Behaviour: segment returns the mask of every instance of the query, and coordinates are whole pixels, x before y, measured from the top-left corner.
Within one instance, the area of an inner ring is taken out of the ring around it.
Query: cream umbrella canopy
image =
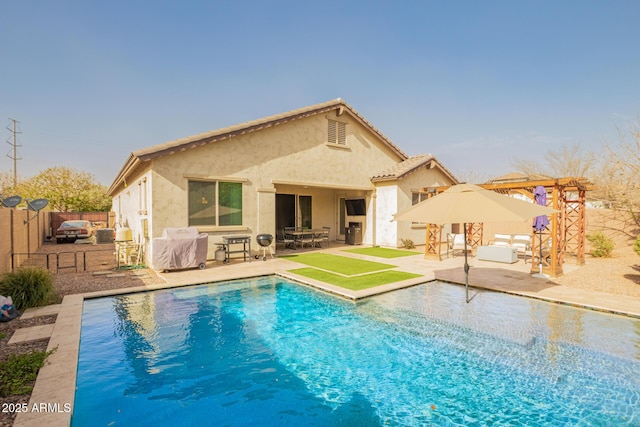
[[[467,259],[466,240],[466,223],[505,222],[515,222],[527,220],[537,216],[551,214],[558,211],[551,208],[506,196],[473,184],[459,184],[453,186],[441,193],[394,215],[393,221],[411,221],[437,224],[464,223],[465,261],[464,269],[465,273],[466,300],[468,304],[468,279],[469,267]]]

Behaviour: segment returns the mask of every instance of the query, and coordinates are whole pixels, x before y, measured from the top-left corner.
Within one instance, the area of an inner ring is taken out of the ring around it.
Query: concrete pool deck
[[[463,258],[459,256],[439,261],[424,259],[423,254],[389,259],[360,255],[343,251],[345,247],[327,249],[322,252],[397,265],[400,271],[421,274],[419,278],[360,291],[352,291],[308,279],[288,272],[302,265],[283,258],[278,258],[248,262],[234,262],[229,265],[223,265],[210,262],[205,270],[186,270],[158,274],[165,280],[165,284],[66,296],[58,308],[59,313],[51,334],[48,350],[56,349],[48,358],[46,364],[40,371],[26,412],[19,413],[13,426],[69,426],[73,409],[82,312],[84,299],[146,291],[275,274],[354,300],[376,294],[435,280],[464,284]],[[551,279],[534,278],[530,275],[531,265],[520,260],[514,264],[504,264],[477,260],[473,257],[468,260],[471,267],[469,278],[471,299],[478,289],[497,291],[633,317],[640,318],[640,298],[570,288],[558,285]],[[564,269],[566,274],[580,267],[565,264]]]

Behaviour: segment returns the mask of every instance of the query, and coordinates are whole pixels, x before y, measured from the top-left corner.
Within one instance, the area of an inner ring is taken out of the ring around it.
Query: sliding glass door
[[[312,196],[299,195],[295,194],[276,194],[276,229],[279,231],[287,227],[312,228]]]

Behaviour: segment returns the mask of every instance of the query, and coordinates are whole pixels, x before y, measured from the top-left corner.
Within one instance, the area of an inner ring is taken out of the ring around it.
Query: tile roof
[[[421,167],[426,166],[430,168],[437,167],[455,183],[459,182],[452,173],[445,167],[431,154],[428,153],[419,155],[412,156],[405,160],[371,177],[372,182],[378,182],[399,179],[416,170]]]
[[[280,125],[294,120],[341,109],[347,110],[359,122],[375,134],[401,158],[408,158],[406,154],[342,99],[337,99],[270,116],[218,129],[183,138],[135,151],[131,154],[143,161],[210,143]]]
[[[434,157],[430,154],[423,154],[410,157],[401,162],[396,164],[389,168],[371,177],[372,181],[377,181],[394,179],[398,179],[419,167],[424,165],[431,161]]]
[[[246,122],[223,128],[202,133],[138,150],[131,153],[110,187],[107,194],[112,194],[121,183],[125,182],[129,174],[138,167],[140,163],[171,154],[191,149],[208,144],[268,128],[299,119],[336,110],[342,114],[345,110],[362,125],[377,136],[401,159],[408,159],[407,155],[354,109],[340,98],[317,104],[251,121]]]

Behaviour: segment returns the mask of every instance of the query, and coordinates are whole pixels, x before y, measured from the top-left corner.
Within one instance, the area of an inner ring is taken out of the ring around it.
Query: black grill
[[[258,234],[256,238],[258,244],[262,247],[266,247],[271,245],[273,241],[273,236],[270,234]]]

